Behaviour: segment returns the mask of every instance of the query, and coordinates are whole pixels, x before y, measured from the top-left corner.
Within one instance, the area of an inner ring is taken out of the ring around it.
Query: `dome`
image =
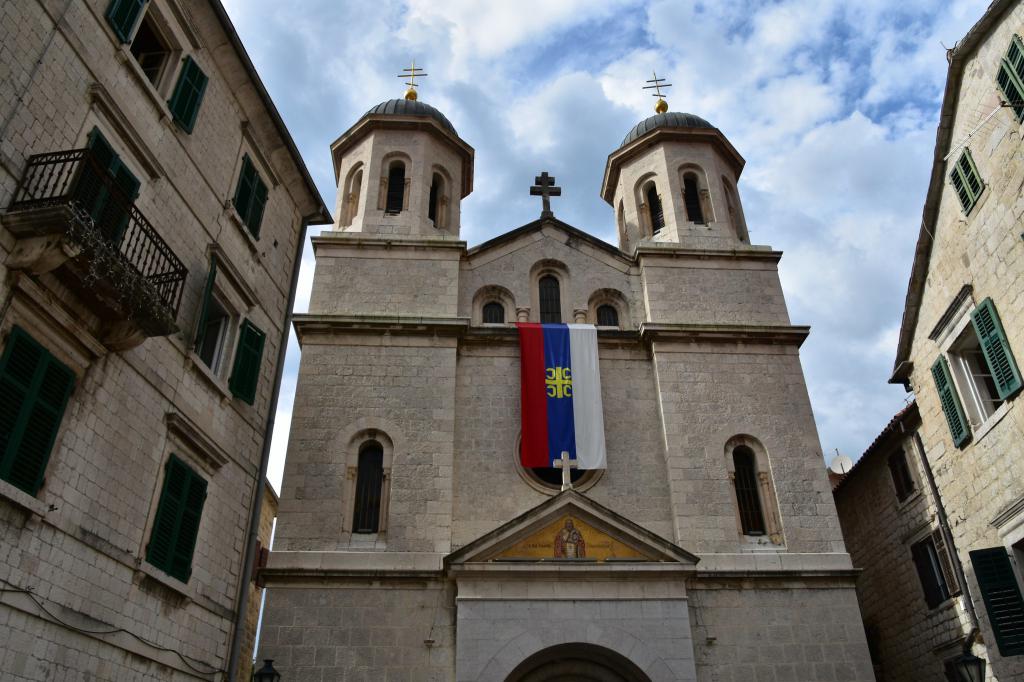
[[[625,146],[649,132],[657,128],[695,128],[714,129],[713,125],[701,117],[689,113],[667,112],[649,117],[635,125],[626,136],[620,146]]]
[[[375,115],[420,116],[426,116],[432,118],[442,125],[445,129],[454,135],[458,135],[453,125],[440,111],[433,107],[417,100],[403,99],[393,99],[381,103],[370,109],[364,116]]]

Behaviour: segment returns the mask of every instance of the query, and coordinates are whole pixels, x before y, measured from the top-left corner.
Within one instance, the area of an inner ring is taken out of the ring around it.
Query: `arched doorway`
[[[650,682],[650,678],[633,663],[622,655],[603,647],[581,643],[570,643],[550,647],[534,654],[522,662],[510,673],[504,682]]]

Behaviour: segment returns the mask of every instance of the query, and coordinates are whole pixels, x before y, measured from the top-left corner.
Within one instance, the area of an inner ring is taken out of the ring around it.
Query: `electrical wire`
[[[55,622],[71,630],[88,635],[110,635],[120,633],[125,633],[145,645],[161,651],[171,653],[178,657],[185,666],[198,674],[206,676],[227,672],[223,669],[212,669],[204,670],[195,666],[179,651],[156,644],[128,630],[119,627],[103,630],[95,630],[83,628],[70,624],[53,613],[44,605],[31,589],[22,588],[0,577],[0,581],[9,586],[8,588],[0,587],[0,593],[17,593],[26,595],[39,609]]]

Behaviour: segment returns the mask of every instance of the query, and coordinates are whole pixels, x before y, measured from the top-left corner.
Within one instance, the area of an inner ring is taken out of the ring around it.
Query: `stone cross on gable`
[[[567,451],[563,451],[559,460],[553,462],[554,468],[562,469],[562,483],[561,490],[565,491],[573,488],[571,481],[571,469],[578,466],[578,459],[570,459],[570,455]]]
[[[556,178],[549,175],[547,171],[543,171],[540,175],[535,177],[535,185],[530,188],[530,196],[542,196],[543,204],[543,209],[541,214],[541,218],[548,218],[553,217],[553,213],[550,208],[550,196],[561,196],[561,188],[554,185]]]

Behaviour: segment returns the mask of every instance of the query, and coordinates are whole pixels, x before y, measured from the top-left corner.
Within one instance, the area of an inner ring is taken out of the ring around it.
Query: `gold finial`
[[[409,79],[404,83],[409,86],[404,95],[405,99],[414,101],[418,99],[415,80],[417,76],[421,77],[425,77],[429,74],[422,73],[422,69],[415,66],[415,61],[413,58],[411,67],[401,69],[404,72],[396,77]]]
[[[671,87],[672,84],[663,83],[666,79],[657,77],[656,72],[652,72],[654,78],[646,81],[648,83],[652,83],[652,85],[643,86],[643,89],[654,89],[656,93],[651,93],[658,98],[655,105],[655,111],[659,114],[665,113],[668,109],[668,105],[662,96],[661,88]]]

